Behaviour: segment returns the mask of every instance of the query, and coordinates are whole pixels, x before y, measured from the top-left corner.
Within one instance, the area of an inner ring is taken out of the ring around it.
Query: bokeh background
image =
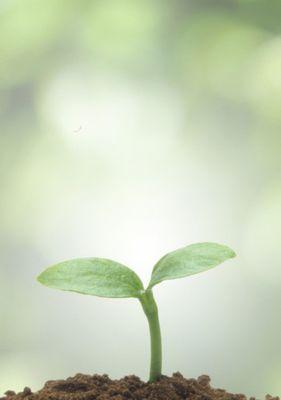
[[[238,258],[210,272],[187,279],[164,283],[155,289],[163,331],[164,371],[167,375],[179,370],[188,378],[210,373],[214,385],[233,391],[263,397],[266,393],[281,394],[281,351],[280,342],[281,320],[281,191],[280,178],[281,156],[281,2],[277,0],[47,0],[0,0],[0,172],[1,186],[0,209],[1,216],[0,237],[1,258],[0,277],[0,393],[9,389],[20,390],[27,385],[36,391],[49,379],[65,378],[76,373],[106,373],[115,378],[134,373],[146,380],[149,360],[149,337],[145,319],[137,300],[111,300],[49,290],[36,283],[35,277],[45,267],[58,261],[76,257],[97,256],[111,258],[131,266],[147,283],[153,265],[163,254],[189,243],[200,241],[215,241],[227,244],[236,250]]]

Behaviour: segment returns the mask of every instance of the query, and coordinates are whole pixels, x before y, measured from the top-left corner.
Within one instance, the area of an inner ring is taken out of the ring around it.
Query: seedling
[[[151,347],[150,382],[155,381],[161,377],[162,369],[162,354],[161,333],[158,315],[158,309],[152,291],[153,287],[163,281],[180,278],[196,274],[212,268],[231,258],[235,257],[235,252],[228,247],[214,243],[199,243],[187,246],[170,253],[161,258],[154,267],[148,287],[145,290],[142,282],[136,273],[129,268],[121,264],[111,260],[102,258],[94,258],[76,259],[59,263],[48,268],[38,276],[38,281],[44,285],[52,288],[77,292],[83,294],[111,298],[137,298],[141,304],[148,321],[150,331]]]

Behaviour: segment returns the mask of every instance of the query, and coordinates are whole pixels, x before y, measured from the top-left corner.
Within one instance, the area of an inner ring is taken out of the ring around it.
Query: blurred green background
[[[155,289],[163,329],[164,369],[166,375],[178,370],[188,377],[210,374],[214,385],[233,391],[258,396],[281,393],[280,305],[281,301],[281,191],[280,178],[281,156],[281,0],[47,0],[0,0],[0,139],[1,215],[0,238],[1,256],[0,279],[0,393],[9,389],[20,390],[28,384],[36,391],[49,379],[64,378],[75,373],[108,373],[112,378],[134,373],[146,379],[148,370],[149,348],[148,328],[141,309],[136,300],[107,300],[48,290],[36,283],[35,277],[45,267],[55,262],[75,257],[96,256],[111,258],[131,266],[147,283],[153,264],[166,252],[196,241],[217,241],[235,248],[239,258],[208,273],[183,280],[168,282]]]

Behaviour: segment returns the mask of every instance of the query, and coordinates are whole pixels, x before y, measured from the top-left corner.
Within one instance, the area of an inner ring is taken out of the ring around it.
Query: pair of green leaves
[[[129,268],[121,264],[111,260],[100,258],[88,258],[84,259],[76,259],[60,263],[50,267],[39,275],[38,281],[48,287],[102,297],[121,298],[132,297],[139,298],[144,291],[142,282],[136,273]],[[199,273],[210,269],[235,256],[235,252],[226,246],[213,243],[199,243],[187,246],[170,253],[160,259],[153,269],[148,289],[165,280],[177,279]]]

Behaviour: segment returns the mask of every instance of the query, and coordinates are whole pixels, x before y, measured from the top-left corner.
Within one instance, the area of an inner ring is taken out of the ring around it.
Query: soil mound
[[[246,396],[242,394],[232,394],[220,389],[215,389],[210,386],[210,379],[207,375],[203,375],[196,379],[185,379],[180,373],[176,373],[171,377],[167,377],[163,376],[160,380],[154,383],[145,383],[135,376],[128,376],[118,380],[112,380],[106,375],[90,375],[78,374],[65,380],[48,381],[40,391],[34,393],[27,387],[21,392],[17,394],[12,391],[6,392],[4,397],[0,400],[110,400],[195,400],[246,400]],[[268,394],[265,400],[280,400],[279,397],[272,397]],[[249,399],[254,400],[254,398]]]

